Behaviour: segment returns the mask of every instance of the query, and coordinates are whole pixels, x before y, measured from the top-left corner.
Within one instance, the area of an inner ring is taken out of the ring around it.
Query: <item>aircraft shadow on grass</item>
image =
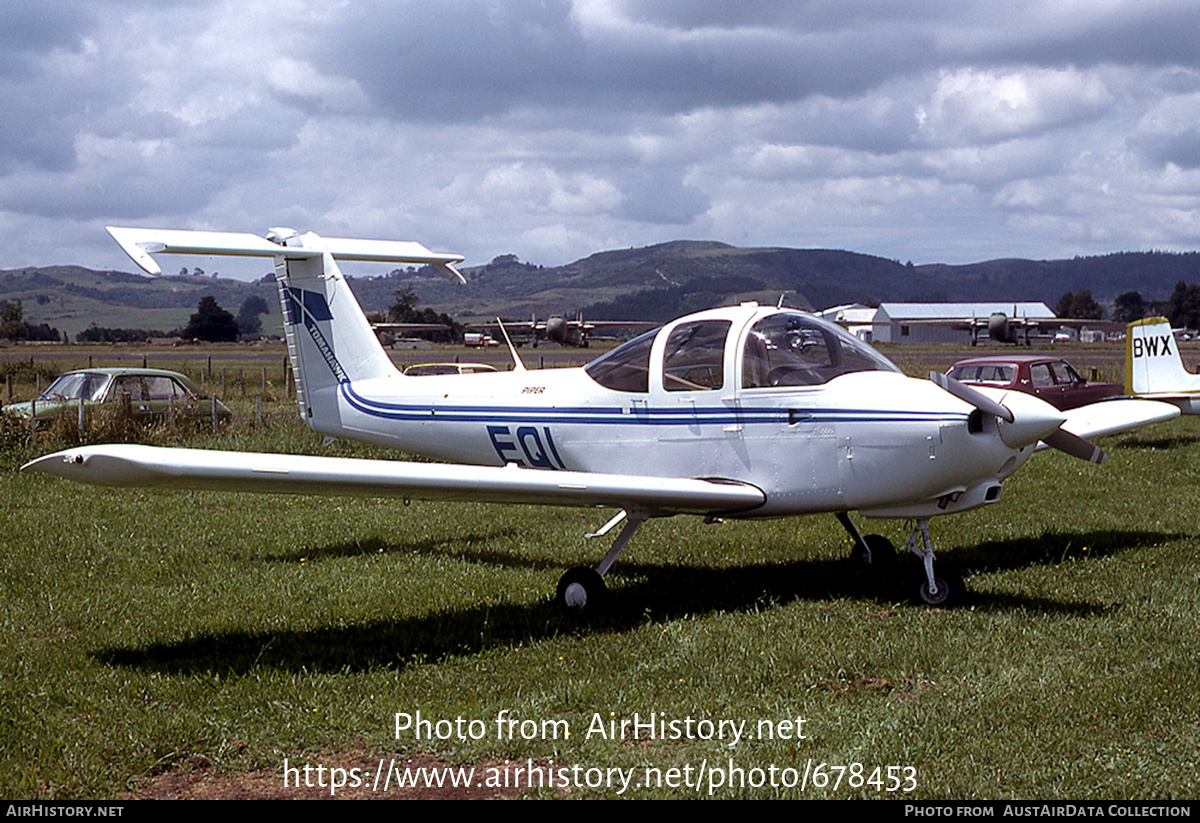
[[[1167,436],[1160,436],[1153,432],[1143,432],[1134,434],[1122,436],[1108,447],[1110,452],[1115,453],[1127,449],[1150,450],[1171,450],[1192,447],[1195,443],[1200,442],[1200,435],[1184,434],[1174,434]]]
[[[864,575],[843,558],[711,568],[674,564],[624,563],[606,609],[585,623],[563,614],[552,601],[477,606],[433,612],[424,616],[315,629],[251,632],[219,632],[191,639],[136,647],[111,647],[95,652],[96,659],[108,665],[186,676],[201,674],[240,675],[262,667],[299,671],[335,672],[407,667],[573,633],[625,632],[654,621],[720,612],[746,612],[782,605],[795,600],[822,601],[852,596],[894,602],[896,587]],[[1113,531],[1065,532],[991,543],[957,551],[952,558],[967,575],[1115,555],[1137,547],[1192,537],[1151,532]],[[1083,617],[1101,616],[1115,608],[1111,604],[980,593],[968,601],[977,611],[1021,609]],[[460,549],[451,555],[473,562],[519,567],[552,566],[505,553]],[[399,552],[444,556],[445,541],[399,544],[365,541],[361,553]],[[353,554],[344,545],[324,550],[327,557]],[[917,574],[919,563],[901,559],[905,575]],[[321,556],[320,548],[304,556]]]
[[[303,549],[270,556],[263,558],[268,563],[289,563],[327,559],[394,554],[402,555],[413,554],[459,559],[475,562],[506,566],[522,565],[522,560],[504,552],[482,552],[468,547],[491,543],[498,539],[518,539],[523,536],[517,529],[506,528],[485,533],[462,534],[440,538],[433,538],[407,543],[390,542],[379,537],[374,537],[363,540]],[[554,564],[526,560],[523,565],[534,568],[548,568]]]

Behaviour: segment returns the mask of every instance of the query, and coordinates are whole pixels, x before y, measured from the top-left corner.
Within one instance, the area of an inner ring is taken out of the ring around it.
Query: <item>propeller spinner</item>
[[[1080,459],[1099,465],[1106,463],[1107,456],[1103,450],[1083,438],[1060,428],[1066,419],[1056,408],[1034,396],[1018,392],[1008,392],[1003,404],[945,374],[930,372],[930,379],[941,388],[985,413],[997,418],[1000,437],[1009,447],[1018,448],[1042,441],[1048,446]]]

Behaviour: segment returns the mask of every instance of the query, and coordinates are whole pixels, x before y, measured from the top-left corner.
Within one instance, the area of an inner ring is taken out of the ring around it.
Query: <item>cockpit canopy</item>
[[[794,311],[760,310],[751,315],[738,317],[721,316],[721,311],[707,312],[635,338],[589,364],[584,371],[604,387],[622,392],[650,392],[652,371],[662,375],[655,384],[668,392],[717,390],[733,385],[746,389],[820,385],[849,372],[876,370],[899,371],[896,366],[867,345],[838,326],[811,315]],[[660,355],[655,345],[663,335]],[[652,355],[662,358],[652,366]]]

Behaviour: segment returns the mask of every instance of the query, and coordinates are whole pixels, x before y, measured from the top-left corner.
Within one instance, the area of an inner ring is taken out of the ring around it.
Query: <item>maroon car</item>
[[[1123,394],[1123,386],[1111,383],[1089,383],[1064,359],[1034,355],[978,357],[957,361],[946,374],[966,384],[1013,389],[1032,394],[1062,410],[1070,409]]]

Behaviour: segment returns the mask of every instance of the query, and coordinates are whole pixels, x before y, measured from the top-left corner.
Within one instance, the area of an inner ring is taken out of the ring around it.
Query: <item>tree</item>
[[[1182,281],[1178,281],[1167,303],[1166,310],[1166,315],[1172,326],[1192,329],[1200,328],[1200,286],[1193,284],[1186,284]]]
[[[1103,314],[1103,309],[1093,298],[1090,290],[1083,289],[1073,294],[1068,292],[1063,294],[1056,305],[1055,312],[1059,317],[1085,319],[1100,319]]]
[[[23,319],[23,304],[6,301],[0,309],[0,338],[15,340],[22,340],[28,338],[28,328]]]
[[[0,308],[0,338],[14,340],[58,341],[59,337],[59,331],[45,323],[34,325],[23,319],[23,306],[20,302],[5,301]]]
[[[1141,319],[1146,316],[1147,306],[1143,298],[1138,291],[1128,291],[1116,297],[1112,320],[1121,323],[1129,323]]]
[[[410,288],[395,291],[396,301],[386,311],[387,322],[391,323],[440,325],[447,327],[443,330],[432,329],[428,332],[413,332],[419,336],[438,341],[451,342],[462,338],[462,326],[445,313],[438,313],[428,307],[421,311],[416,308],[418,297]]]
[[[269,306],[263,298],[255,294],[246,298],[241,305],[236,319],[240,334],[244,336],[258,334],[261,330],[261,322],[260,315],[269,313]]]
[[[219,306],[212,295],[200,298],[197,312],[192,314],[181,336],[212,342],[227,342],[236,341],[238,336],[238,324],[233,315]]]

